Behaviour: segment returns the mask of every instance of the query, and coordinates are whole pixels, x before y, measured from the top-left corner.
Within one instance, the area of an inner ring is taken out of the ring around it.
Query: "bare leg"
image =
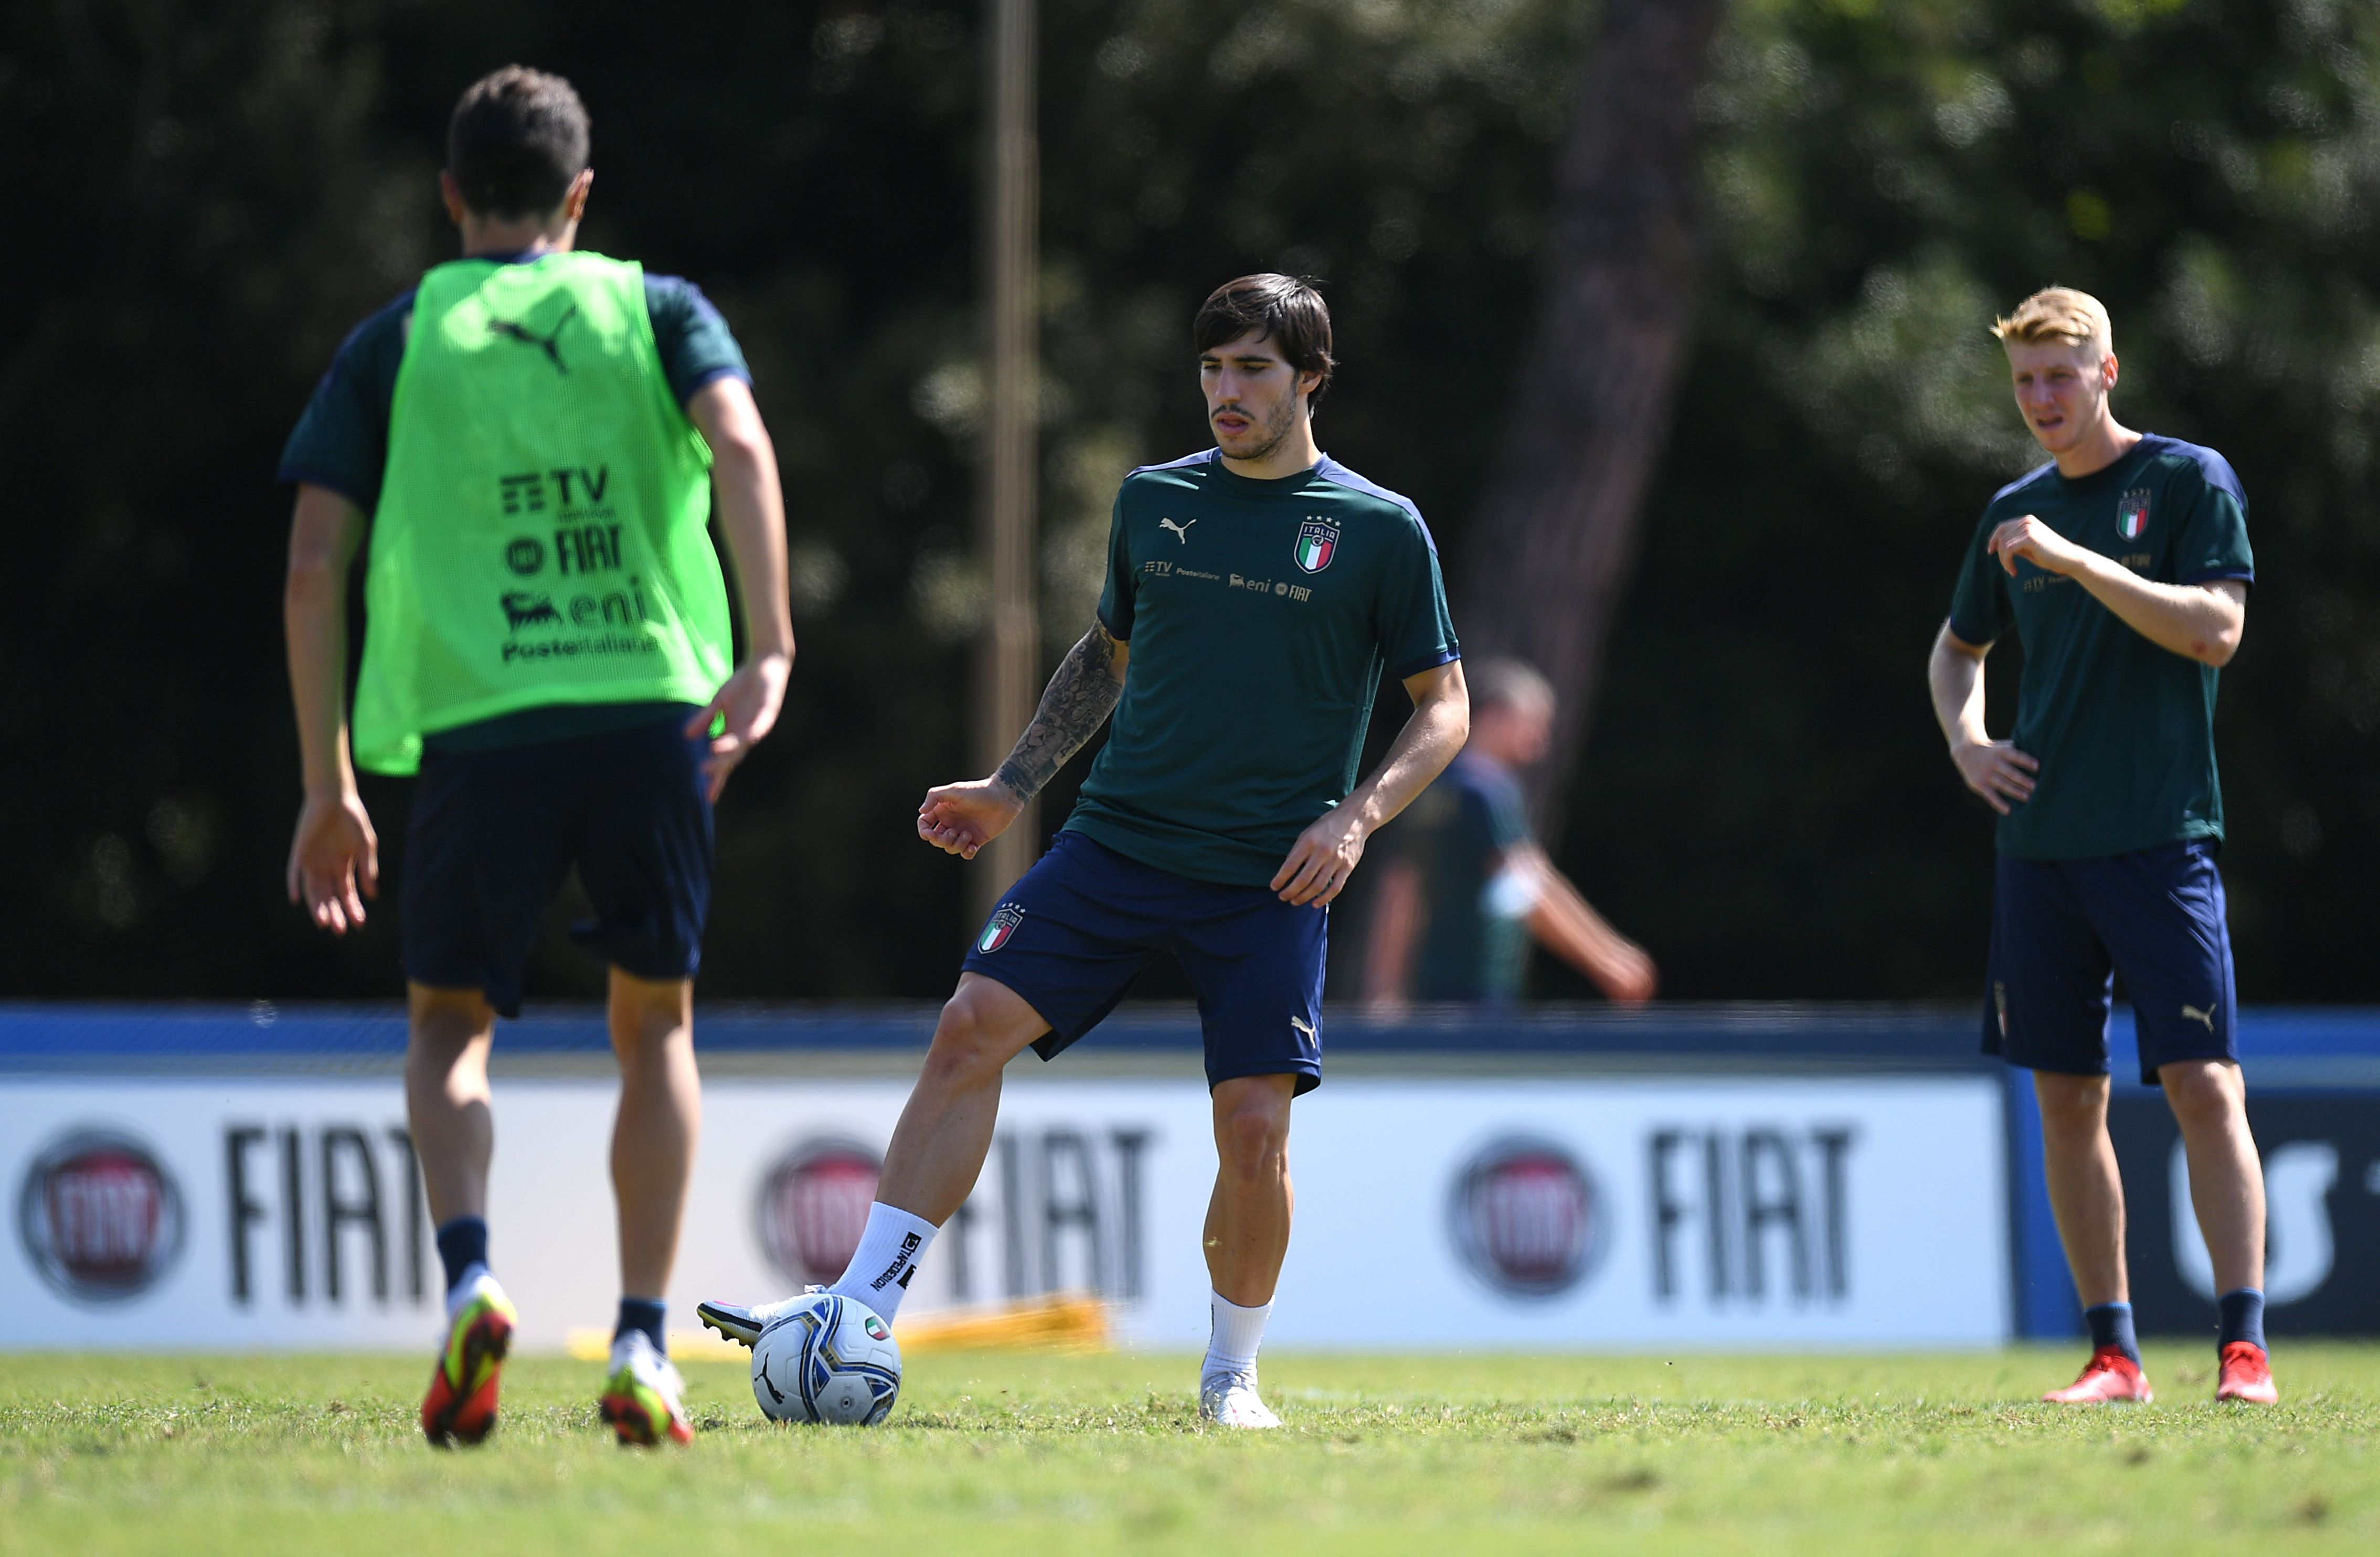
[[[649,981],[612,969],[608,1010],[611,1036],[623,1079],[612,1147],[611,1165],[617,1208],[623,1294],[655,1299],[664,1295],[674,1261],[700,1124],[700,1096],[691,1032],[691,980]]]
[[[2110,1084],[2107,1077],[2073,1075],[2036,1070],[2033,1075],[2043,1124],[2046,1177],[2054,1213],[2081,1300],[2085,1308],[2130,1300],[2124,1250],[2125,1212],[2118,1165],[2106,1123]]]
[[[410,1134],[423,1176],[432,1223],[441,1225],[460,1216],[484,1215],[492,1145],[492,1125],[487,1068],[495,1014],[479,991],[439,989],[409,984],[409,1032],[405,1077]]]
[[[2158,1077],[2181,1131],[2189,1165],[2192,1205],[2211,1256],[2218,1294],[2263,1286],[2265,1236],[2265,1204],[2260,1157],[2244,1113],[2244,1080],[2237,1066],[2218,1059],[2170,1063],[2159,1068]]]
[[[1285,1154],[1295,1077],[1284,1074],[1234,1079],[1216,1085],[1212,1096],[1219,1170],[1205,1228],[1205,1253],[1215,1292],[1240,1307],[1260,1307],[1271,1302],[1288,1244],[1294,1199]]]
[[[992,979],[963,972],[953,996],[942,1009],[921,1073],[904,1109],[888,1149],[876,1199],[941,1226],[972,1191],[992,1141],[1004,1065],[1050,1027],[1020,996]]]

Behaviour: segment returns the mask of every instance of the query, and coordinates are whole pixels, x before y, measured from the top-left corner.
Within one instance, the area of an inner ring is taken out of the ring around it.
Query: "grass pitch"
[[[704,1431],[689,1452],[623,1454],[594,1419],[595,1366],[558,1358],[515,1361],[497,1439],[478,1452],[433,1454],[413,1425],[427,1358],[0,1357],[0,1552],[222,1552],[686,1554],[707,1551],[1050,1553],[1106,1550],[1171,1552],[1568,1551],[1910,1553],[1986,1551],[2371,1552],[2380,1544],[2380,1347],[2284,1345],[2277,1358],[2284,1405],[2263,1412],[2211,1405],[2210,1347],[2150,1347],[2157,1406],[2060,1411],[2028,1402],[2078,1366],[2081,1347],[1946,1357],[1365,1358],[1269,1354],[1264,1379],[1285,1431],[1228,1436],[1197,1428],[1187,1357],[955,1355],[915,1358],[893,1425],[873,1431],[775,1429],[759,1418],[741,1367],[692,1363],[689,1401]]]

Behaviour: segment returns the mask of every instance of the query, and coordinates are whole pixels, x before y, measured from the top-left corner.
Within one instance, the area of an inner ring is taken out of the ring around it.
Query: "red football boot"
[[[492,1275],[481,1273],[456,1304],[446,1341],[419,1415],[428,1442],[436,1447],[480,1443],[494,1427],[498,1409],[500,1372],[517,1322],[517,1314]]]
[[[2216,1399],[2262,1405],[2277,1404],[2277,1391],[2271,1375],[2266,1350],[2252,1343],[2238,1341],[2226,1344],[2220,1352],[2220,1377]]]
[[[2155,1396],[2140,1365],[2117,1347],[2104,1347],[2094,1352],[2074,1384],[2046,1394],[2041,1398],[2046,1402],[2063,1405],[2124,1402],[2150,1403]]]

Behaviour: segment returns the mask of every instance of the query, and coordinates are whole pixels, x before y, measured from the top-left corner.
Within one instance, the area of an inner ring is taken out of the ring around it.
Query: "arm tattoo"
[[[997,773],[997,778],[1021,797],[1030,800],[1090,738],[1119,702],[1123,687],[1112,668],[1118,642],[1096,618],[1091,629],[1067,655],[1045,690],[1037,713]]]

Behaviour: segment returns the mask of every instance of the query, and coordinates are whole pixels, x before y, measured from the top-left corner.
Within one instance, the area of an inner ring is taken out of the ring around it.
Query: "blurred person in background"
[[[1472,733],[1463,752],[1407,812],[1390,837],[1393,851],[1381,867],[1365,966],[1364,997],[1376,1011],[1393,1012],[1409,1001],[1507,1004],[1521,998],[1533,938],[1591,980],[1615,1003],[1639,1006],[1655,994],[1658,974],[1649,955],[1603,921],[1533,839],[1518,772],[1545,757],[1557,703],[1549,682],[1521,660],[1494,658],[1472,668]]]
[[[1999,816],[1983,1049],[2034,1072],[2050,1199],[2094,1347],[2077,1382],[2044,1397],[2060,1405],[2150,1400],[2129,1301],[2123,1190],[2108,1130],[2110,994],[2119,974],[2132,1004],[2142,1083],[2163,1088],[2186,1148],[2191,1199],[2217,1277],[2217,1400],[2275,1402],[2263,1328],[2265,1207],[2260,1157],[2245,1115],[2225,891],[2215,861],[2224,832],[2213,731],[2218,670],[2238,651],[2253,571],[2241,483],[2215,450],[2123,428],[2111,412],[2119,370],[2107,310],[2087,293],[2052,286],[2030,296],[1993,327],[2007,354],[2018,411],[2050,461],[1995,494],[1975,529],[1928,670],[1934,708],[1962,780]],[[2022,641],[2022,670],[2012,737],[1995,741],[1986,730],[1984,658],[2010,628]]]
[[[575,867],[597,913],[573,935],[609,965],[609,1025],[623,1082],[612,1152],[623,1293],[601,1411],[624,1443],[690,1440],[678,1374],[667,1360],[664,1293],[676,1252],[700,1119],[690,1003],[712,882],[712,805],[733,767],[775,724],[793,656],[780,477],[741,351],[716,311],[692,284],[573,247],[591,185],[589,115],[567,80],[512,66],[469,87],[451,116],[443,194],[464,252],[357,328],[341,347],[286,446],[280,475],[298,487],[285,608],[306,795],[287,865],[288,892],[330,934],[361,923],[378,884],[377,842],[353,770],[419,776],[403,880],[402,943],[409,998],[407,1113],[448,1284],[448,1333],[419,1420],[432,1444],[478,1443],[492,1428],[516,1312],[490,1269],[485,1213],[493,1136],[487,1068],[496,1015],[518,1016],[527,962],[547,905]],[[370,525],[367,630],[350,742],[346,695],[347,576]],[[713,492],[742,594],[748,653],[735,666],[724,581],[708,533]]]

